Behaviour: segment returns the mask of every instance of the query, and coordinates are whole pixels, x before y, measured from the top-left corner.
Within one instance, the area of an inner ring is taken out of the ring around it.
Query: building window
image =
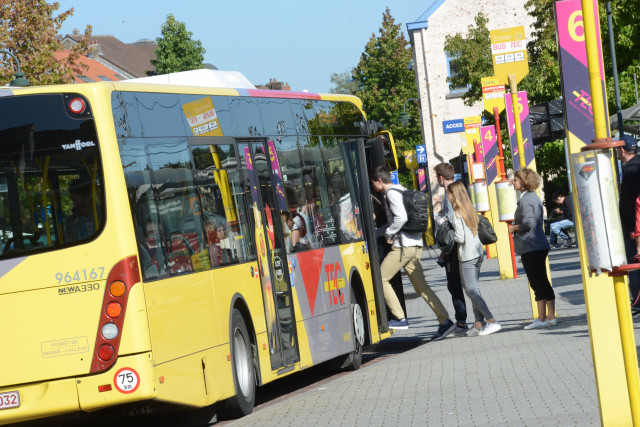
[[[457,56],[451,56],[448,52],[446,52],[447,71],[447,76],[451,79],[457,75],[457,69],[452,62],[453,60],[457,59]],[[469,88],[470,85],[453,86],[449,81],[450,93],[458,93],[460,94],[466,92]]]

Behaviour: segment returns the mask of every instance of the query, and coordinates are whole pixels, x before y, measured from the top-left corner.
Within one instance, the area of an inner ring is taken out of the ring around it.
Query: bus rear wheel
[[[352,287],[351,292],[351,301],[352,331],[355,343],[355,349],[349,356],[349,361],[346,367],[348,369],[357,370],[360,368],[362,360],[363,348],[365,341],[365,322],[361,305],[357,299]]]
[[[355,345],[354,350],[350,353],[346,355],[340,356],[330,361],[327,366],[330,371],[337,370],[359,370],[362,361],[363,347],[366,339],[365,324],[361,303],[357,300],[355,292],[351,289],[351,305],[350,309],[352,334],[354,339]]]
[[[232,359],[232,368],[236,395],[222,402],[220,409],[220,414],[222,419],[238,418],[250,414],[254,407],[256,388],[256,381],[251,343],[247,327],[239,310],[234,308],[232,314],[232,323],[230,340]]]

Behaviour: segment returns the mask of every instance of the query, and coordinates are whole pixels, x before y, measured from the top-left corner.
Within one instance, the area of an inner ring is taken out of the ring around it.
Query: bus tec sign
[[[517,84],[529,73],[525,34],[523,26],[509,28],[490,31],[491,49],[495,77],[503,84],[508,84],[508,74],[515,74]]]
[[[445,134],[454,133],[464,132],[465,128],[464,123],[464,119],[459,119],[455,120],[443,121],[443,131]]]

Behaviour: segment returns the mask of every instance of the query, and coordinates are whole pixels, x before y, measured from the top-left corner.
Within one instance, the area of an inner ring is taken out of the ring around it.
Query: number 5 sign
[[[140,379],[139,375],[135,369],[131,368],[122,368],[115,373],[113,381],[116,389],[120,392],[125,394],[129,394],[135,392],[138,388],[140,384]]]

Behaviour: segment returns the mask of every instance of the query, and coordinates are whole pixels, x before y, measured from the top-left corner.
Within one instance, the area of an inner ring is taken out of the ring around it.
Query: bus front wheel
[[[256,383],[252,348],[248,330],[244,321],[243,317],[238,309],[234,308],[231,319],[232,323],[230,340],[232,359],[232,368],[236,395],[224,401],[220,409],[221,417],[226,419],[233,418],[238,418],[250,414],[254,407],[256,388]]]

